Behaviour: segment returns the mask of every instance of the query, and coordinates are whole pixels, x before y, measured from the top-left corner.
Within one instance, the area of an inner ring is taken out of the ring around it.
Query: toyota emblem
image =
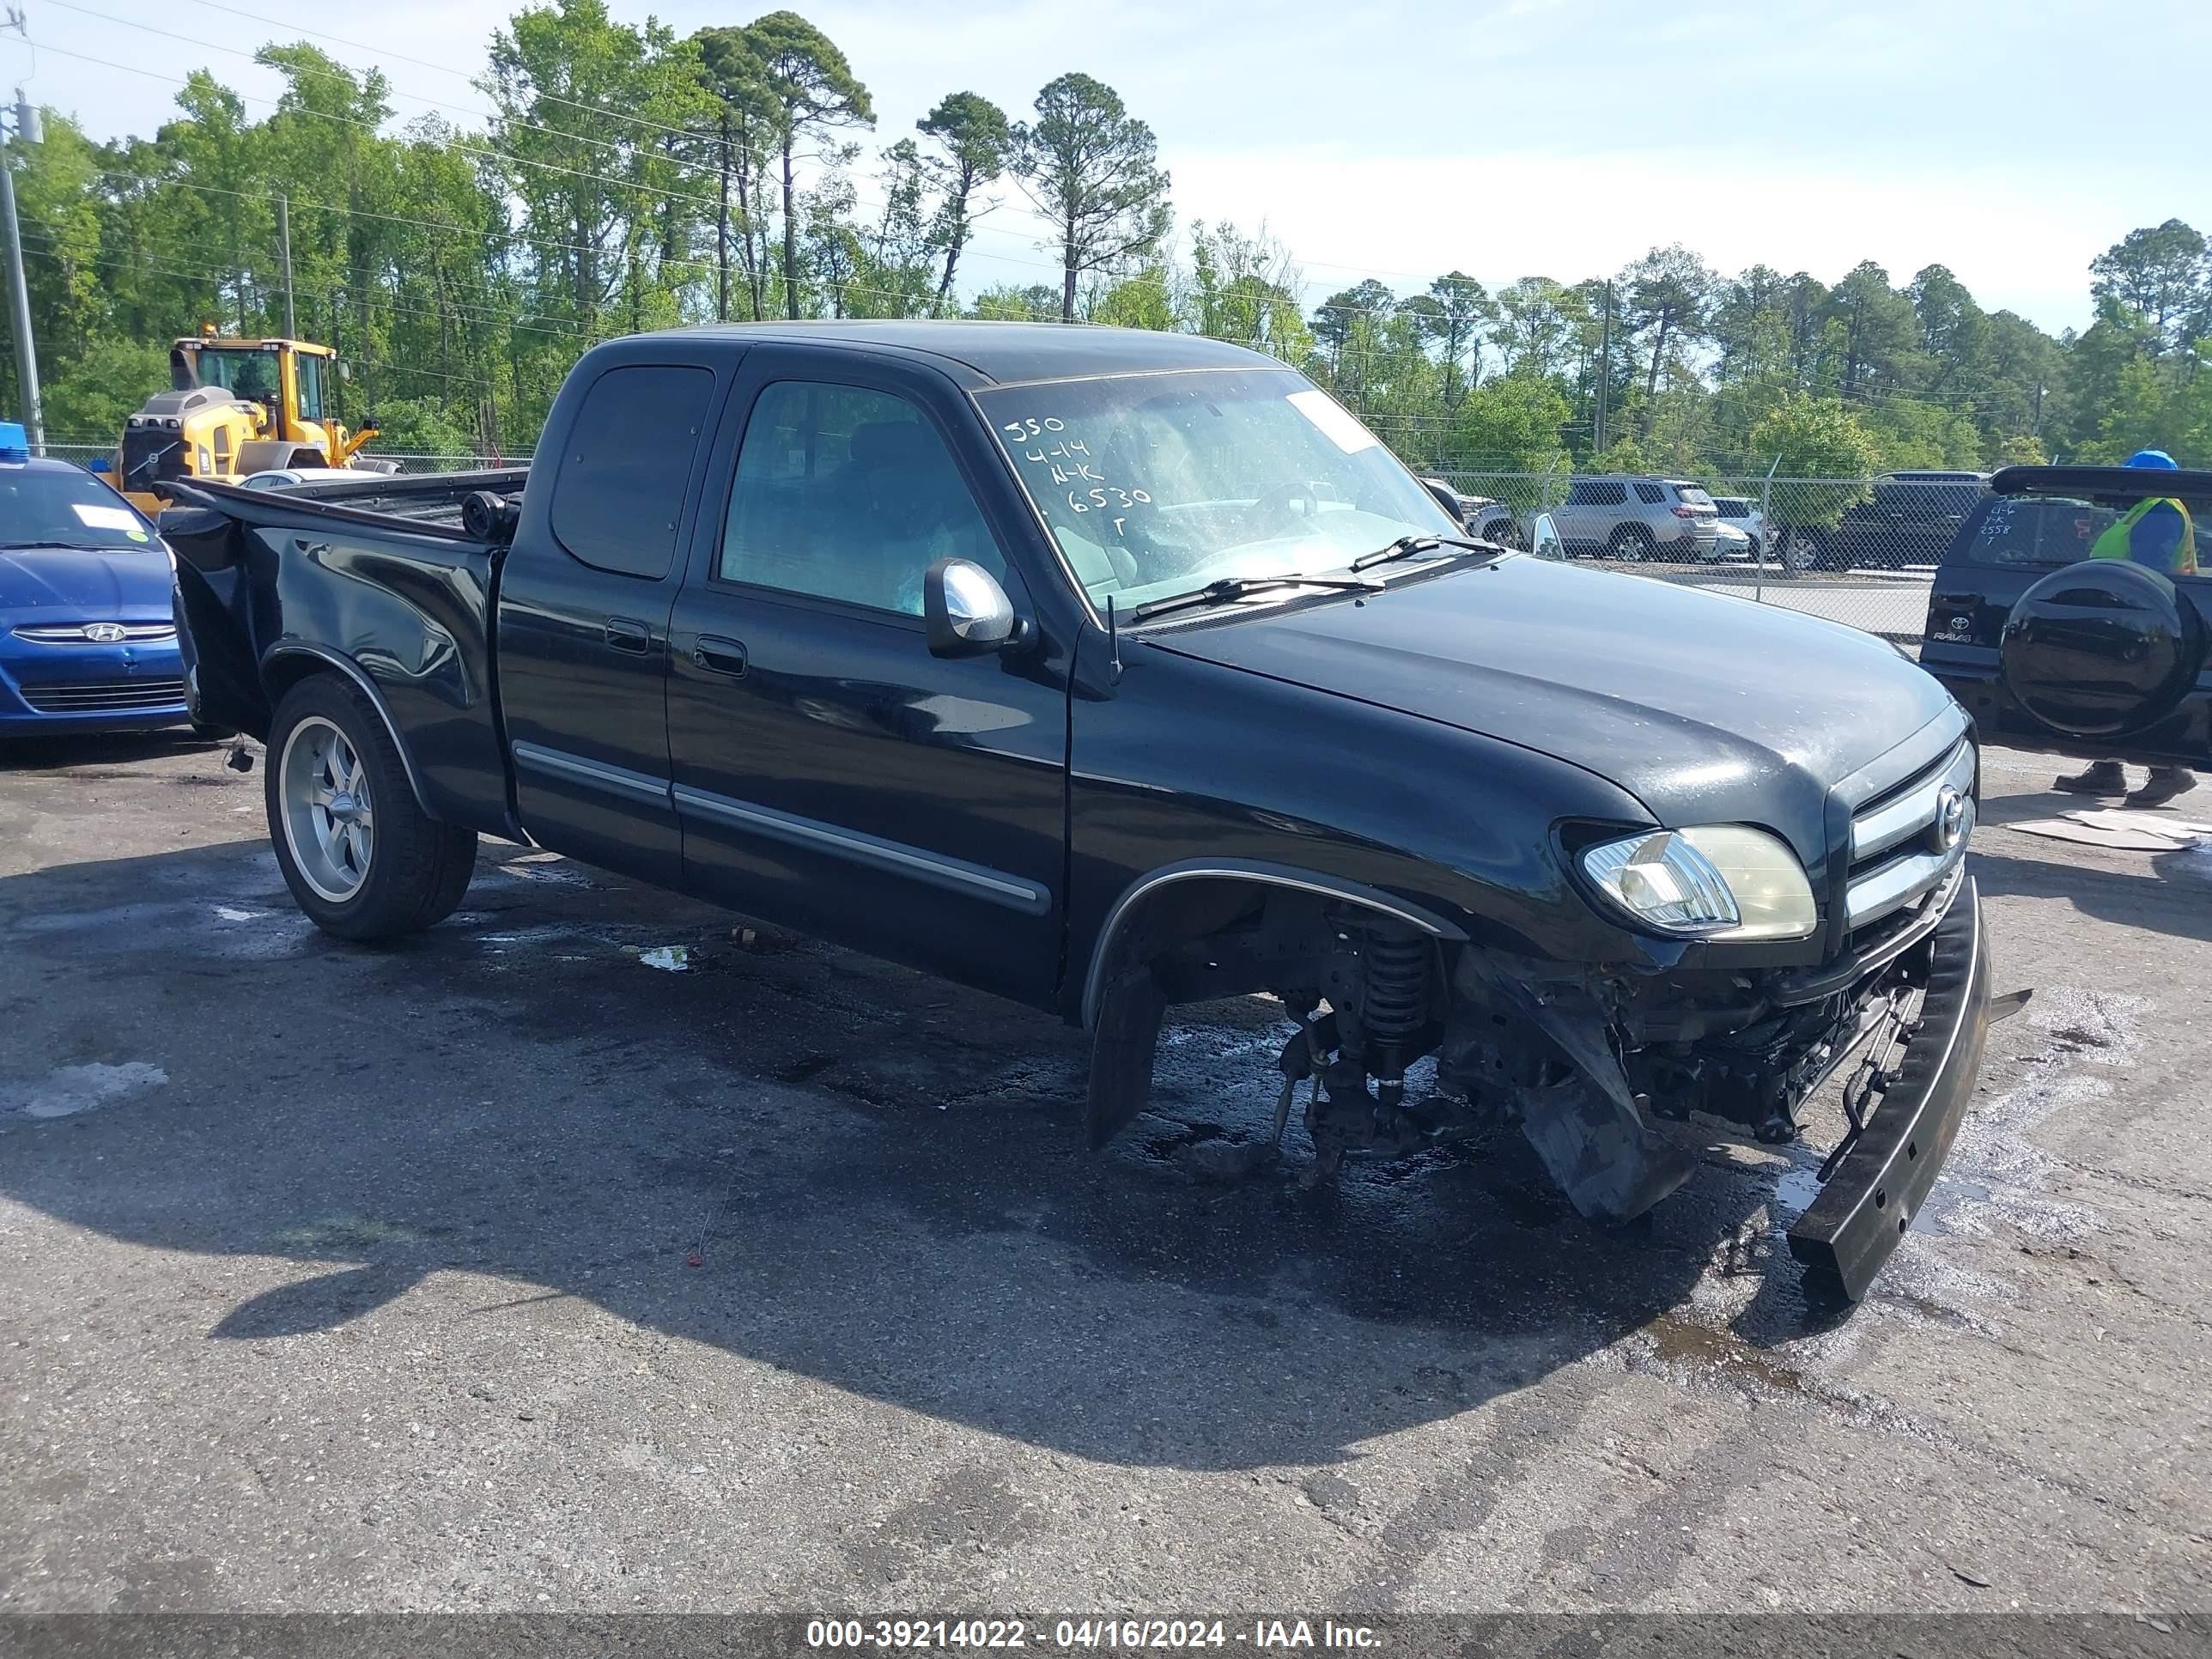
[[[111,623],[98,623],[87,625],[83,631],[84,637],[89,641],[109,643],[119,641],[126,638],[126,630],[123,626]]]
[[[1938,851],[1948,852],[1957,847],[1971,829],[1971,808],[1969,799],[1954,787],[1945,786],[1938,794],[1934,829]]]

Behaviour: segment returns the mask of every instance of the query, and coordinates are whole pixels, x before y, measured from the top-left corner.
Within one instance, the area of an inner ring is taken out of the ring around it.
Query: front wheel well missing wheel
[[[1650,1130],[1622,1066],[1607,982],[1597,970],[1519,957],[1426,931],[1391,909],[1329,892],[1208,878],[1139,911],[1109,944],[1097,1015],[1086,1121],[1094,1148],[1109,1141],[1145,1105],[1162,1018],[1168,1006],[1262,993],[1275,996],[1295,1026],[1275,1064],[1284,1078],[1277,1135],[1297,1084],[1315,1079],[1304,1122],[1314,1140],[1316,1171],[1325,1179],[1351,1150],[1390,1155],[1517,1121],[1553,1179],[1583,1215],[1613,1222],[1642,1214],[1686,1177],[1691,1160]],[[1408,1099],[1407,1068],[1433,1056],[1436,1092]]]
[[[1279,1000],[1292,1018],[1305,1020],[1326,1000],[1351,1060],[1367,1066],[1365,1011],[1370,961],[1381,965],[1376,1074],[1389,1088],[1401,1085],[1406,1064],[1432,1048],[1442,1027],[1437,990],[1445,981],[1440,951],[1460,930],[1389,896],[1350,884],[1273,872],[1207,871],[1159,880],[1118,908],[1100,945],[1085,1001],[1094,1036],[1088,1118],[1091,1143],[1101,1146],[1140,1111],[1148,1091],[1160,1019],[1168,1006],[1266,993]]]

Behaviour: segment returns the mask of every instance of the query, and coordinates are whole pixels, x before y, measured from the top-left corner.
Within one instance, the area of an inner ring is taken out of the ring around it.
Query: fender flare
[[[1463,943],[1468,936],[1462,927],[1431,911],[1388,891],[1349,879],[1284,865],[1237,859],[1192,859],[1159,866],[1133,881],[1115,901],[1102,925],[1090,956],[1080,1009],[1081,1027],[1094,1030],[1106,987],[1105,977],[1115,941],[1140,902],[1158,889],[1178,882],[1203,879],[1227,879],[1298,890],[1340,900],[1393,917],[1435,939]]]
[[[394,744],[418,808],[433,821],[443,821],[428,801],[413,757],[380,689],[356,662],[331,647],[301,641],[287,641],[274,646],[263,658],[261,666],[265,679],[270,667],[288,658],[312,658],[346,675],[368,699]]]

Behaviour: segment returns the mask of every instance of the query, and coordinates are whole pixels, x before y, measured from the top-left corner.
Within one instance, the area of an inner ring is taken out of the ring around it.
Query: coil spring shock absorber
[[[1365,937],[1364,993],[1360,1022],[1369,1045],[1380,1105],[1393,1109],[1402,1101],[1407,1053],[1426,1022],[1430,943],[1418,933],[1370,928]]]

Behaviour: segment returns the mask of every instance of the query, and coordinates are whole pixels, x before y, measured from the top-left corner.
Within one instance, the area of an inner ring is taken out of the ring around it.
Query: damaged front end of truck
[[[1329,1181],[1347,1154],[1392,1155],[1516,1124],[1559,1188],[1585,1218],[1613,1224],[1641,1216],[1685,1182],[1712,1134],[1778,1146],[1799,1138],[1812,1097],[1840,1079],[1841,1136],[1821,1164],[1819,1197],[1790,1227],[1790,1246],[1817,1286],[1855,1301],[1863,1295],[1930,1190],[1970,1100],[1992,1010],[1978,893],[1964,862],[1973,815],[1974,750],[1966,738],[1846,817],[1836,888],[1820,917],[1820,961],[1738,968],[1713,944],[1614,963],[1565,963],[1486,946],[1386,896],[1201,876],[1115,938],[1096,986],[1090,1125],[1095,1145],[1112,1137],[1142,1104],[1162,1010],[1170,1005],[1262,989],[1279,999],[1297,1026],[1280,1049],[1276,1146],[1300,1103],[1315,1153],[1307,1183]],[[1711,872],[1674,831],[1656,830],[1619,841],[1633,856],[1590,858],[1569,838],[1565,853],[1609,892],[1623,867],[1662,902]]]

